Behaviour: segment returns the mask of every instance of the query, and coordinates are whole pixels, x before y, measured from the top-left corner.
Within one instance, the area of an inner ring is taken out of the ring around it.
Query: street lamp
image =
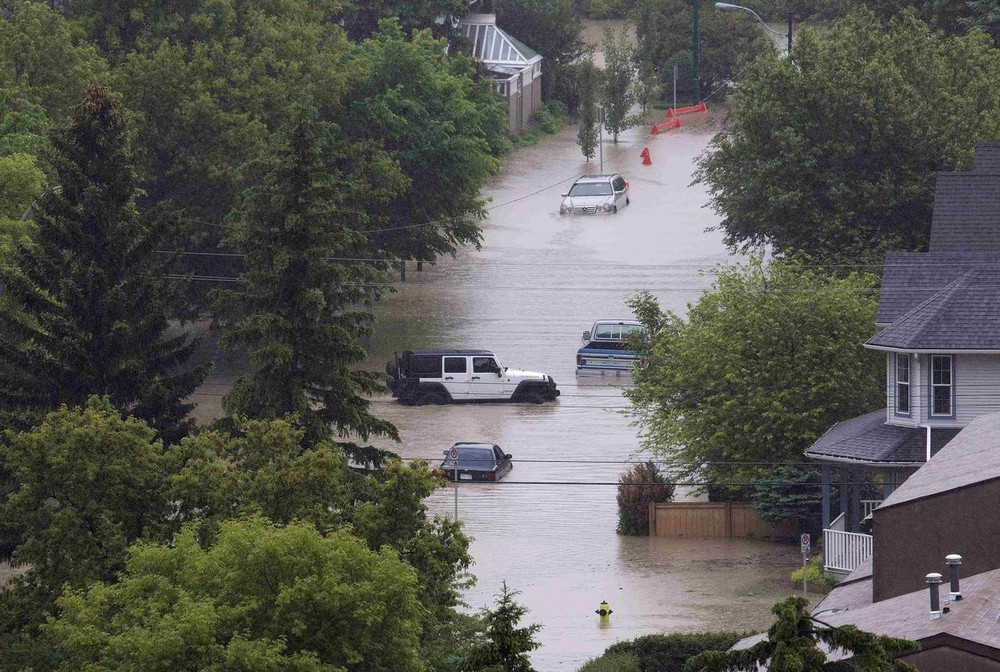
[[[747,12],[757,19],[765,29],[775,35],[782,36],[781,33],[770,28],[758,14],[749,8],[744,6],[716,1],[715,6],[717,10],[725,12],[742,11]],[[788,25],[787,34],[787,53],[790,55],[792,44],[792,25],[793,13],[790,8],[787,12]]]

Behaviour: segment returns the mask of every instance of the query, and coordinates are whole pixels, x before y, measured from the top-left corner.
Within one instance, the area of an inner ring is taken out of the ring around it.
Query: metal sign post
[[[678,65],[675,63],[673,67],[673,109],[676,113],[677,107],[677,85],[678,69]]]
[[[458,451],[453,446],[448,457],[454,461],[454,520],[458,522],[458,484],[459,480],[458,461]]]
[[[809,533],[803,533],[800,537],[800,549],[802,554],[803,564],[803,590],[804,596],[808,597],[807,580],[808,556],[811,550],[811,539]]]

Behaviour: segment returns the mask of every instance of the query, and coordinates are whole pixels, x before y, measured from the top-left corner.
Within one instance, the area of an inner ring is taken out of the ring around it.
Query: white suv
[[[560,214],[581,214],[614,213],[629,204],[629,186],[626,180],[619,174],[585,176],[576,180],[568,193],[562,194],[563,200],[560,206]]]
[[[542,373],[513,369],[503,366],[493,353],[485,350],[439,350],[435,351],[407,351],[386,364],[390,390],[400,402],[410,404],[447,403],[473,401],[506,401],[540,403],[553,400],[560,394],[552,377]]]

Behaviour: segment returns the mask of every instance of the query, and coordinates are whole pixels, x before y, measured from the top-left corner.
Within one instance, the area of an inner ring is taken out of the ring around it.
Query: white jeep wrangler
[[[392,393],[401,403],[412,404],[506,401],[540,403],[554,400],[560,393],[552,377],[542,373],[513,369],[503,366],[492,352],[484,350],[437,350],[433,351],[404,351],[401,357],[387,363],[386,368]]]

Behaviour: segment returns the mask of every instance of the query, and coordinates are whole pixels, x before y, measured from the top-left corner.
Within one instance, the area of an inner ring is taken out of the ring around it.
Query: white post
[[[458,519],[458,484],[459,478],[458,465],[458,461],[456,457],[455,462],[454,485],[454,519],[457,523]]]
[[[677,103],[676,105],[677,87],[678,65],[675,63],[673,67],[673,110],[676,115]]]

